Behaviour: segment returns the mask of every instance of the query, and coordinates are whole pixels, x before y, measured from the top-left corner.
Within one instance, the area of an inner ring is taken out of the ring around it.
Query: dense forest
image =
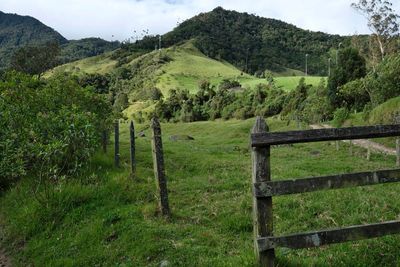
[[[61,54],[59,60],[60,63],[64,63],[104,53],[105,52],[113,50],[119,47],[119,42],[110,42],[97,38],[89,38],[78,40],[69,41],[59,33],[53,29],[45,25],[38,20],[29,16],[22,16],[14,14],[7,14],[0,11],[0,69],[8,68],[13,54],[19,49],[28,46],[37,46],[51,42],[59,44],[61,49]]]
[[[172,31],[162,36],[162,46],[167,47],[193,39],[197,48],[206,55],[215,59],[228,61],[240,69],[251,74],[261,73],[268,69],[274,71],[281,71],[286,68],[303,70],[305,65],[305,57],[308,53],[309,74],[327,75],[329,50],[337,48],[339,43],[346,44],[350,42],[350,38],[337,35],[331,35],[320,32],[314,32],[301,29],[295,26],[278,20],[259,17],[254,15],[225,10],[219,7],[210,12],[203,13],[183,22]],[[138,49],[153,50],[158,41],[159,36],[149,36],[133,44],[125,45],[124,49],[131,52]]]

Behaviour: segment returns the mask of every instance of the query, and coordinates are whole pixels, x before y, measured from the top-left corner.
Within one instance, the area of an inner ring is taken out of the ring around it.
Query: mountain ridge
[[[27,46],[35,46],[44,44],[50,42],[55,42],[59,44],[61,49],[60,63],[64,63],[83,58],[100,54],[115,49],[119,47],[119,42],[109,42],[99,38],[86,38],[79,40],[68,40],[54,29],[46,25],[34,17],[15,14],[11,13],[7,13],[0,11],[0,69],[4,69],[10,66],[11,57],[18,49]]]
[[[279,71],[283,68],[304,69],[305,61],[305,54],[309,55],[308,62],[310,74],[327,75],[329,50],[337,47],[339,43],[345,43],[350,41],[349,37],[305,30],[294,25],[276,19],[272,19],[235,11],[228,10],[218,7],[211,11],[199,14],[183,22],[166,34],[162,35],[163,47],[167,47],[195,39],[195,46],[204,54],[215,59],[228,61],[243,71],[253,74],[263,72],[267,69],[274,71]],[[131,45],[141,49],[153,50],[158,41],[159,35],[147,37]]]

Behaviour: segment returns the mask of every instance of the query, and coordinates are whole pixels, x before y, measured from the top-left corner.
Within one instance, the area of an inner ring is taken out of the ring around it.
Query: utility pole
[[[338,53],[342,45],[341,41],[338,45],[338,50],[336,52],[336,65],[338,65]]]
[[[249,48],[247,48],[246,57],[246,69],[245,70],[247,74],[248,72],[248,60]]]
[[[328,61],[328,77],[332,76],[331,75],[331,58],[329,58]]]
[[[161,44],[162,38],[160,34],[159,39],[159,50],[161,50]]]
[[[308,58],[309,54],[306,54],[305,57],[306,61],[305,70],[305,76],[308,76]]]

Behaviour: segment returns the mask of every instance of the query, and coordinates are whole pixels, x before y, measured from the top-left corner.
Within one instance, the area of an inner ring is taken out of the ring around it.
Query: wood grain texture
[[[350,187],[374,185],[379,184],[400,182],[400,169],[396,169],[392,170],[386,170],[369,172],[365,172],[345,174],[297,179],[258,182],[254,184],[254,188],[255,196],[260,198],[265,197],[302,193],[323,190],[345,188]]]
[[[381,223],[348,227],[339,229],[326,230],[303,233],[296,234],[278,237],[267,237],[258,239],[258,245],[261,250],[268,250],[272,248],[281,247],[296,249],[315,247],[336,243],[341,243],[349,241],[354,241],[373,238],[400,233],[400,221],[390,221]]]
[[[253,133],[251,136],[251,145],[254,147],[261,147],[271,145],[299,143],[314,142],[322,141],[343,140],[378,138],[385,137],[400,136],[400,125],[381,125],[379,126],[349,127],[345,128],[318,129],[299,131],[279,132],[257,133]]]
[[[152,149],[154,172],[156,180],[156,184],[160,194],[159,202],[161,211],[163,215],[169,217],[170,215],[170,211],[168,199],[167,180],[165,174],[163,151],[161,132],[161,127],[159,122],[157,118],[153,118],[151,121],[152,135]]]
[[[273,220],[272,197],[260,198],[253,196],[253,225],[254,229],[255,251],[260,266],[266,266],[270,267],[274,266],[275,257],[275,253],[274,249],[263,250],[259,250],[256,240],[261,237],[273,236]],[[253,148],[252,153],[252,179],[253,183],[261,183],[271,181],[270,158],[270,147],[267,146],[262,148]],[[259,133],[267,133],[268,128],[263,118],[257,116],[255,124],[252,130],[252,134]]]

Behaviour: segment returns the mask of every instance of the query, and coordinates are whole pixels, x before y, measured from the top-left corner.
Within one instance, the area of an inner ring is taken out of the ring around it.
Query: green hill
[[[14,14],[7,14],[0,11],[0,69],[6,67],[10,63],[10,59],[14,52],[19,48],[28,45],[36,45],[48,42],[57,42],[61,44],[66,44],[68,41],[60,34],[51,28],[45,25],[36,19],[28,16],[21,16]]]
[[[189,40],[194,40],[194,45],[205,55],[214,59],[227,61],[239,69],[252,74],[262,72],[266,69],[277,72],[283,72],[287,68],[300,70],[304,68],[305,55],[309,53],[309,74],[327,75],[329,50],[336,47],[340,42],[344,44],[348,42],[349,38],[301,29],[295,26],[278,20],[259,17],[254,15],[225,10],[219,7],[208,13],[202,13],[182,23],[173,30],[162,36],[162,47],[168,47],[185,42]],[[150,52],[158,42],[158,36],[149,36],[131,45],[124,46],[123,50],[130,51],[137,49],[146,49]],[[120,52],[121,57],[130,54]]]
[[[120,46],[120,42],[110,42],[97,38],[88,38],[80,40],[75,40],[69,41],[56,31],[34,18],[29,16],[22,16],[15,14],[8,14],[0,11],[0,70],[9,67],[11,58],[15,51],[22,47],[29,46],[35,46],[44,44],[48,42],[55,42],[59,44],[61,48],[60,62],[64,63],[84,58],[101,54],[108,51],[114,50]]]

